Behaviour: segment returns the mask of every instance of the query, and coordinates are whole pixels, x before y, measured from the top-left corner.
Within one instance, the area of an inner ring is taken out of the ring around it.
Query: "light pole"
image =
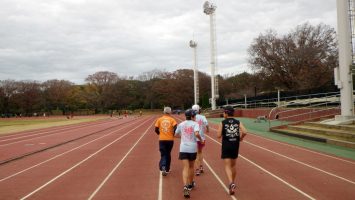
[[[349,14],[350,10],[349,0],[337,0],[337,15],[338,33],[339,55],[339,67],[335,69],[335,80],[337,80],[336,84],[340,90],[341,95],[340,99],[341,103],[341,115],[335,117],[335,122],[340,123],[345,122],[354,119],[353,89],[352,74],[350,70],[350,67],[352,63],[352,49],[351,45],[352,39],[351,34]]]
[[[245,110],[247,107],[247,96],[248,95],[244,94],[244,104]]]
[[[190,46],[193,50],[194,66],[193,65],[194,77],[194,100],[195,104],[198,104],[199,102],[199,89],[198,78],[197,61],[197,43],[195,41],[191,40],[190,40],[189,44]]]
[[[216,59],[215,55],[216,49],[216,41],[215,36],[216,38],[215,25],[215,14],[216,6],[206,1],[203,6],[204,12],[205,14],[210,16],[210,29],[211,57],[210,68],[211,66],[211,102],[212,110],[216,110],[216,98],[218,98],[218,94],[216,94],[216,91],[218,91],[218,86],[216,83],[215,75],[216,63]]]

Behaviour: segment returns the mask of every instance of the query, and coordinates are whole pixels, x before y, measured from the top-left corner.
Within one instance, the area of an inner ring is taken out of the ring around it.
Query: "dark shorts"
[[[222,146],[222,151],[221,158],[224,159],[228,158],[232,159],[236,159],[238,157],[239,151],[239,143],[238,145],[228,146]]]
[[[179,155],[179,159],[182,160],[187,160],[192,161],[196,160],[197,154],[198,153],[192,153],[180,152]]]
[[[197,146],[199,150],[202,150],[205,145],[206,140],[204,143],[201,143],[201,141],[197,141]]]

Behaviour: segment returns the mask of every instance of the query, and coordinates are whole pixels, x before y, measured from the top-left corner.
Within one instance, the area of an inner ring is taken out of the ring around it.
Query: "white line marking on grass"
[[[116,170],[126,158],[132,151],[141,140],[146,134],[149,131],[153,124],[151,124],[141,136],[136,142],[129,150],[125,155],[120,161],[111,171],[101,183],[97,188],[91,195],[88,199],[89,200],[91,200],[98,192],[108,180]]]
[[[292,158],[288,157],[284,155],[270,150],[254,144],[246,141],[243,141],[246,143],[261,149],[277,155],[284,158],[291,160],[300,164],[316,170],[324,173],[329,175],[340,179],[350,183],[355,184],[355,182],[352,181],[342,177],[338,176],[334,174],[318,168],[305,163]]]
[[[25,196],[20,199],[22,200],[26,199],[39,191],[45,187],[69,172],[75,168],[91,158],[99,153],[105,149],[110,146],[117,141],[121,139],[127,135],[132,132],[136,129],[143,125],[145,123],[143,123],[138,126],[125,134],[121,136],[107,145],[103,147],[99,150],[89,156],[83,160],[79,162],[72,167],[63,172],[54,178],[49,181],[32,192]]]
[[[253,165],[260,169],[266,173],[270,175],[280,181],[296,191],[300,193],[306,197],[310,199],[314,200],[316,199],[306,193],[302,191],[296,187],[284,180],[272,173],[253,162],[240,154],[241,157],[252,164]],[[215,142],[221,145],[221,143],[211,137],[207,135],[206,136]]]
[[[57,158],[69,153],[80,148],[98,140],[110,135],[113,133],[117,132],[127,127],[132,124],[127,124],[125,127],[125,125],[121,128],[110,132],[105,135],[102,136],[91,141],[74,148],[63,153],[57,155],[49,159],[32,166],[16,173],[2,179],[0,179],[0,183],[1,182],[16,176],[29,170],[39,166]],[[144,123],[149,120],[145,120],[145,121],[141,123]]]
[[[158,196],[158,200],[162,200],[162,192],[163,194],[162,190],[163,182],[162,173],[158,173],[160,174],[159,181]]]
[[[207,162],[205,158],[204,160],[203,160],[206,165],[212,173],[222,186],[225,190],[228,194],[229,193],[229,189],[228,189],[220,178],[215,172],[212,168]],[[231,195],[231,197],[233,200],[237,200],[237,198],[235,196]]]

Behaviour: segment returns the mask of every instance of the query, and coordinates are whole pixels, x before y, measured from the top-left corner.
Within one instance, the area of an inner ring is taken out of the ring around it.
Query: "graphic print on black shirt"
[[[231,142],[239,141],[239,126],[240,122],[237,120],[233,118],[228,118],[222,121],[223,129],[223,133],[222,133],[224,138],[222,138],[228,141]]]

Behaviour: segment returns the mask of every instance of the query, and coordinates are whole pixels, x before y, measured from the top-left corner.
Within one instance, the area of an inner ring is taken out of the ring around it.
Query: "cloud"
[[[209,17],[204,14],[202,8],[203,0],[186,1],[170,0],[157,2],[152,0],[107,0],[103,1],[85,0],[1,0],[0,5],[0,38],[0,80],[8,79],[23,80],[29,79],[43,81],[51,79],[64,79],[77,83],[83,83],[87,76],[101,70],[108,70],[124,76],[138,75],[143,72],[155,69],[161,69],[172,71],[182,67],[187,68],[192,66],[192,51],[187,42],[194,37],[198,44],[198,63],[200,71],[209,73],[210,52],[209,23]],[[247,65],[247,49],[254,38],[267,29],[271,28],[282,34],[286,33],[300,24],[308,21],[313,24],[323,23],[328,24],[336,28],[336,6],[334,0],[296,0],[292,1],[276,0],[252,0],[246,1],[218,0],[216,13],[217,31],[217,48],[219,72],[222,74],[239,73],[250,70]]]

